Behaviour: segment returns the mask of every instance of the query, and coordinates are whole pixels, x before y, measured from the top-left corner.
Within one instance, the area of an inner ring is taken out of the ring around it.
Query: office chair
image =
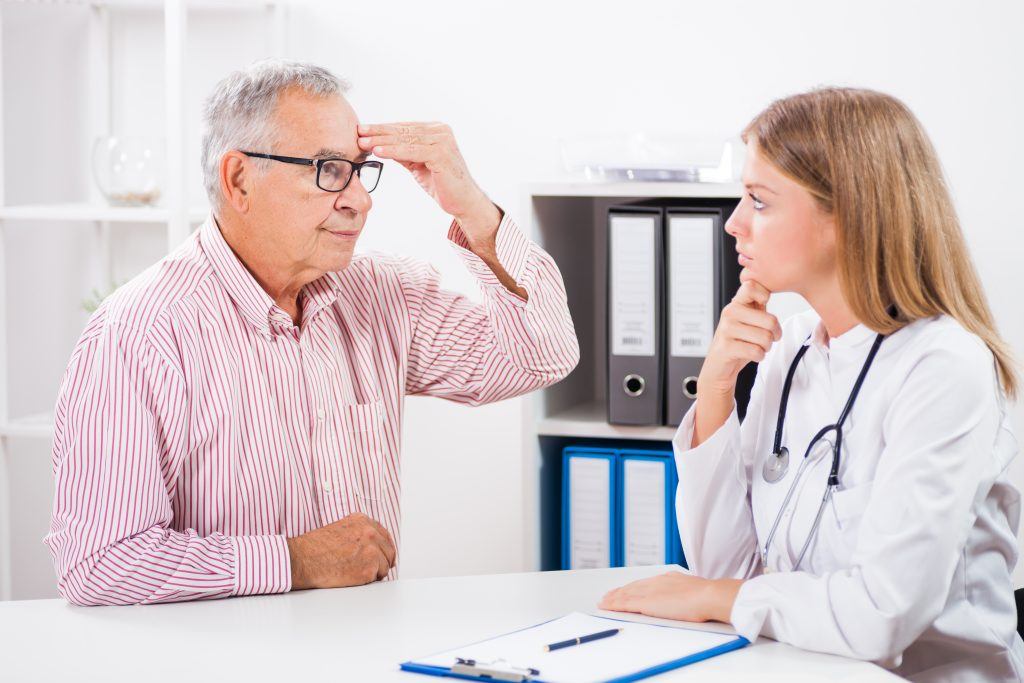
[[[1024,588],[1014,590],[1014,595],[1017,613],[1017,631],[1024,639]]]

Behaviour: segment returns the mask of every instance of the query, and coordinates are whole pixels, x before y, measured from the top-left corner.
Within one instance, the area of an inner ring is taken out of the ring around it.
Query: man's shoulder
[[[204,287],[211,273],[210,267],[193,236],[173,252],[121,286],[103,301],[93,319],[105,326],[114,325],[144,333],[164,319],[173,315],[176,309],[189,303],[198,291]]]
[[[428,262],[403,255],[377,251],[371,251],[355,255],[347,269],[334,274],[340,284],[346,286],[378,288],[382,286],[391,286],[398,287],[405,291],[412,287],[417,287],[426,279],[439,277],[437,268]]]

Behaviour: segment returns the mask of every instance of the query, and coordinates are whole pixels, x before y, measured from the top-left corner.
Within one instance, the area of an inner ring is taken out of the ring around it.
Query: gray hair
[[[274,142],[275,134],[272,118],[280,93],[286,89],[297,87],[312,95],[324,97],[343,94],[348,91],[349,85],[324,68],[313,64],[275,59],[260,60],[243,69],[232,73],[219,82],[205,104],[203,115],[203,131],[201,153],[205,190],[213,208],[218,208],[221,202],[219,174],[219,166],[224,154],[232,150],[270,152],[266,148]],[[254,159],[261,169],[271,162],[260,159]]]

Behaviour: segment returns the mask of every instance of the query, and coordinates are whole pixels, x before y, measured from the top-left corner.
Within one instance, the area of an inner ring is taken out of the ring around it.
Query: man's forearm
[[[488,200],[487,205],[470,215],[455,218],[466,237],[470,250],[488,266],[502,285],[511,292],[524,300],[528,300],[528,292],[516,282],[503,266],[497,256],[497,234],[503,215],[501,209]]]

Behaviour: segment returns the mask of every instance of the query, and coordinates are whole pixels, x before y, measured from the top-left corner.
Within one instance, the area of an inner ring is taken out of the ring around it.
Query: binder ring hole
[[[683,393],[686,398],[691,399],[697,399],[697,377],[690,376],[685,378],[683,381]]]
[[[623,381],[623,388],[626,394],[632,397],[638,397],[643,394],[646,385],[644,378],[635,374],[628,374]]]

